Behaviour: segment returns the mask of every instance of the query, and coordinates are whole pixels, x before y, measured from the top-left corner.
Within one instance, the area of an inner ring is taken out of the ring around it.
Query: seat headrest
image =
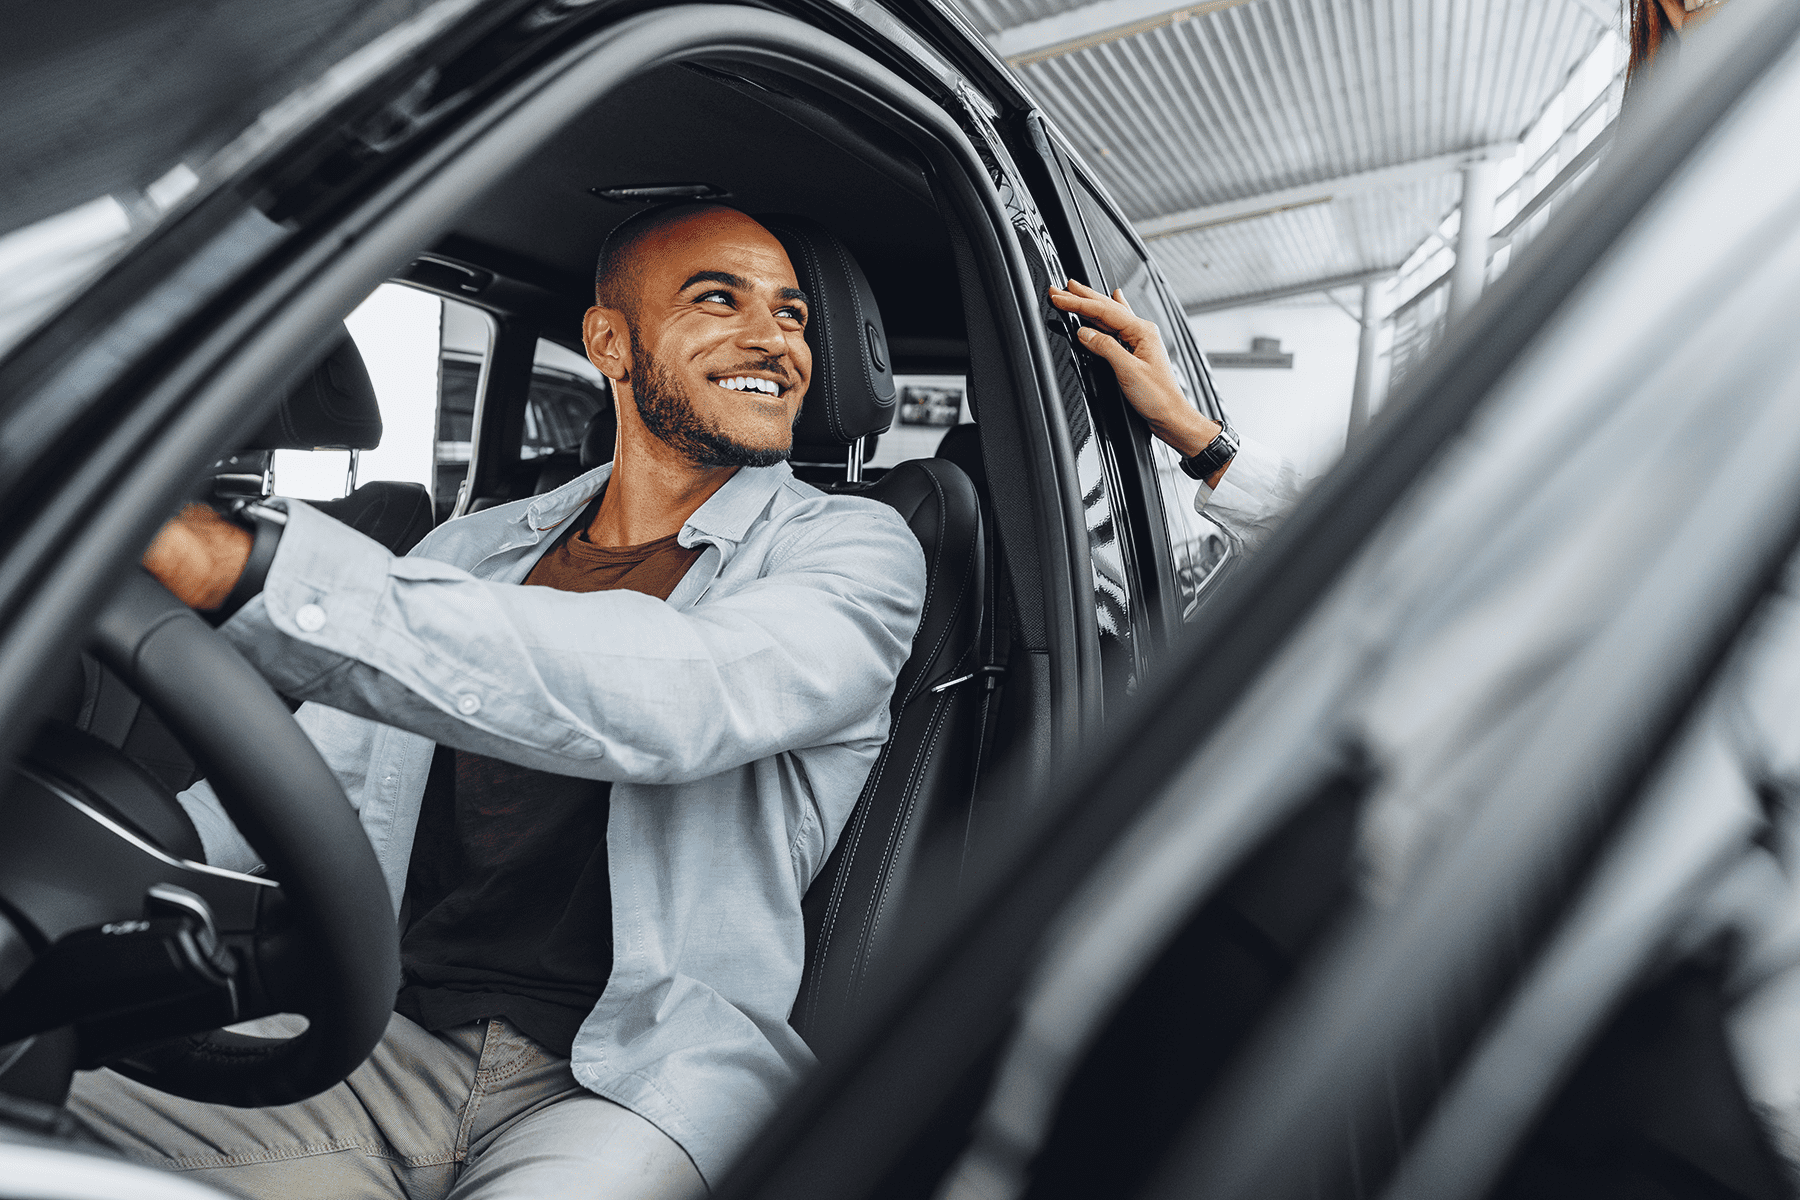
[[[242,449],[246,450],[315,449],[371,450],[380,445],[383,429],[378,399],[359,351],[346,331],[341,340],[298,382],[264,426]]]
[[[793,434],[796,446],[847,445],[868,434],[888,430],[896,411],[896,391],[884,326],[872,291],[862,271],[842,241],[818,223],[801,217],[782,214],[756,217],[785,247],[801,286],[811,300],[806,339],[813,353],[813,377]]]

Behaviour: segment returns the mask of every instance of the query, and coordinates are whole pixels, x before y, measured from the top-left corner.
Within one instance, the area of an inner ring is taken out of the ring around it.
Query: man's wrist
[[[212,615],[215,622],[222,623],[233,615],[247,602],[262,591],[287,521],[286,512],[257,500],[239,501],[230,511],[231,520],[253,536],[250,551],[230,592]]]
[[[1181,457],[1188,458],[1200,453],[1216,439],[1223,427],[1194,408],[1185,405],[1165,419],[1153,423],[1153,432],[1162,440],[1176,450]]]
[[[1227,426],[1219,426],[1219,431],[1212,441],[1196,453],[1182,456],[1178,464],[1181,470],[1191,478],[1205,483],[1212,488],[1217,488],[1226,469],[1238,453],[1240,442],[1236,434]]]

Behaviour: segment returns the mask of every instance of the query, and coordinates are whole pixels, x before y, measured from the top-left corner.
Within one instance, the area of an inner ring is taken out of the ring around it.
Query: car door
[[[992,156],[990,168],[1005,184],[1003,191],[1032,282],[1032,294],[1019,316],[1043,328],[1053,366],[1056,403],[1077,475],[1105,697],[1114,707],[1135,691],[1148,662],[1148,645],[1154,634],[1152,608],[1146,604],[1141,539],[1136,533],[1117,438],[1109,435],[1109,421],[1097,403],[1090,364],[1074,335],[1075,321],[1049,304],[1047,287],[1068,277],[1061,250],[1068,244],[1053,195],[1032,190],[1043,183],[1022,171],[994,122],[997,111],[992,103],[971,89],[961,95],[964,118],[979,140],[976,144]]]
[[[1185,315],[1148,252],[1118,208],[1052,129],[1046,128],[1046,150],[1062,174],[1074,210],[1090,250],[1095,287],[1107,292],[1121,290],[1133,311],[1157,324],[1183,394],[1197,409],[1224,424],[1224,407]],[[1179,453],[1150,435],[1143,421],[1133,418],[1123,423],[1133,447],[1133,460],[1155,486],[1146,487],[1145,505],[1155,532],[1152,543],[1168,637],[1194,618],[1207,591],[1221,580],[1242,556],[1242,546],[1232,534],[1195,507],[1200,484],[1179,470]]]

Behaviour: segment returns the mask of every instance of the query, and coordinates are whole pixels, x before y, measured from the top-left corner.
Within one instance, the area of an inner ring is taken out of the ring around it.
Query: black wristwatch
[[[232,520],[253,534],[254,539],[249,557],[236,585],[218,609],[208,615],[215,625],[222,624],[263,589],[287,520],[287,513],[265,503],[260,499],[243,499],[233,504],[226,514]]]
[[[1220,431],[1210,443],[1195,455],[1180,458],[1179,465],[1182,471],[1193,479],[1204,482],[1228,464],[1240,450],[1240,439],[1228,425],[1222,425]]]

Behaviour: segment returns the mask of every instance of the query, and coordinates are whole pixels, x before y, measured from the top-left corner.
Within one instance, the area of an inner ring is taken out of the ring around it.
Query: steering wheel
[[[146,701],[201,764],[226,811],[279,882],[281,905],[262,904],[246,984],[262,997],[255,1007],[302,1013],[310,1026],[292,1039],[263,1039],[216,1031],[165,1041],[106,1063],[116,1071],[163,1091],[195,1100],[245,1107],[281,1105],[308,1098],[338,1083],[365,1060],[385,1031],[400,978],[397,928],[388,889],[372,848],[338,781],[281,700],[256,670],[220,635],[145,572],[135,569],[96,622],[92,651]]]

